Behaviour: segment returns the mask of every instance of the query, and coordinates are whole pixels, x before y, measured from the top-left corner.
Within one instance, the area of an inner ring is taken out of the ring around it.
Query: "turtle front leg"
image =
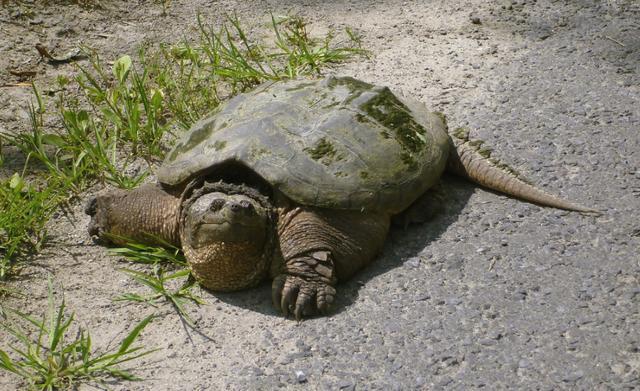
[[[383,214],[365,213],[358,211],[334,210],[300,206],[283,208],[279,213],[278,232],[283,262],[278,269],[272,271],[274,278],[272,286],[273,305],[287,315],[291,313],[299,320],[304,316],[311,315],[317,312],[324,314],[328,313],[335,299],[336,291],[335,286],[338,281],[346,280],[368,263],[381,251],[389,226],[389,216]]]
[[[85,213],[91,216],[91,221],[88,228],[89,234],[99,241],[120,244],[124,244],[127,239],[150,244],[159,244],[163,242],[178,246],[180,245],[178,226],[180,207],[180,198],[163,190],[158,184],[148,184],[131,191],[121,190],[108,191],[93,198],[86,204]]]

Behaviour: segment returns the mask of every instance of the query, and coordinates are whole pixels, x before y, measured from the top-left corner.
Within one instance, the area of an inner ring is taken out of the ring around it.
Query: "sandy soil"
[[[111,384],[114,389],[357,389],[630,389],[640,386],[639,276],[640,144],[640,4],[634,0],[585,0],[568,2],[544,0],[324,1],[172,1],[165,17],[155,1],[102,1],[99,10],[51,0],[48,5],[0,7],[0,131],[27,130],[27,106],[32,94],[9,69],[37,71],[36,80],[45,90],[59,74],[72,74],[72,65],[51,66],[41,62],[34,47],[39,41],[59,55],[81,43],[94,47],[105,60],[131,54],[144,42],[174,42],[193,35],[197,11],[213,24],[232,11],[250,26],[261,26],[269,12],[301,14],[317,34],[351,25],[374,56],[340,66],[335,72],[394,87],[448,114],[451,126],[466,125],[496,150],[496,154],[548,190],[606,212],[599,218],[541,208],[487,192],[456,180],[445,182],[451,198],[445,211],[430,224],[393,232],[380,259],[349,283],[340,286],[338,307],[334,316],[297,323],[283,318],[271,308],[268,284],[247,292],[225,295],[200,292],[209,304],[189,309],[199,326],[199,333],[184,327],[171,308],[112,302],[119,293],[144,290],[116,269],[122,265],[88,238],[82,204],[88,194],[66,214],[59,213],[50,224],[51,243],[12,285],[28,296],[3,300],[37,315],[46,307],[46,275],[50,273],[82,326],[91,330],[95,346],[112,345],[149,313],[162,314],[140,336],[144,345],[161,349],[132,367],[145,381]],[[20,388],[18,379],[0,371],[0,389]]]

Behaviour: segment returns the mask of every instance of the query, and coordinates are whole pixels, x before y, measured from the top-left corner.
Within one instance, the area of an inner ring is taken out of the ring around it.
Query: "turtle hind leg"
[[[286,315],[292,313],[298,319],[305,315],[310,315],[318,311],[325,314],[329,311],[336,294],[335,284],[348,278],[370,262],[381,250],[389,227],[390,219],[386,214],[372,213],[365,213],[358,211],[325,209],[302,206],[286,207],[279,213],[278,232],[282,261],[272,269],[273,280],[272,295],[274,305]]]
[[[100,242],[106,243],[123,244],[129,241],[133,241],[151,244],[164,244],[179,245],[178,226],[178,217],[180,209],[180,198],[165,191],[158,185],[144,185],[139,188],[129,191],[119,189],[106,192],[89,200],[84,212],[92,217],[88,228],[89,234]]]
[[[421,224],[433,219],[433,218],[444,210],[445,203],[448,198],[447,192],[439,181],[436,185],[423,194],[410,205],[407,209],[392,217],[392,223],[394,226],[401,227],[406,230],[410,224]]]

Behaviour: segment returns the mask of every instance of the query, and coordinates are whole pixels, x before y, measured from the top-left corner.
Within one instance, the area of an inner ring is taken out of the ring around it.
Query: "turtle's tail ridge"
[[[467,132],[458,130],[451,137],[452,149],[447,164],[447,171],[466,178],[486,188],[530,202],[541,205],[567,210],[600,215],[600,211],[574,204],[544,191],[528,183],[517,174],[514,170],[490,157],[490,151],[480,148],[482,143],[469,140]]]

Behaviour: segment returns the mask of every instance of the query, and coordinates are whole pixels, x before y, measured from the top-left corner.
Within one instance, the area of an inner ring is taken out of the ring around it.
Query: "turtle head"
[[[246,190],[244,186],[235,187],[226,184],[222,189],[199,189],[183,204],[181,235],[181,243],[194,275],[201,285],[215,291],[229,291],[242,289],[255,285],[267,275],[273,250],[273,221],[271,217],[271,209],[262,197]]]
[[[236,243],[247,243],[251,246],[261,246],[265,240],[264,236],[268,219],[267,211],[256,201],[244,194],[227,194],[219,192],[215,192],[202,195],[191,203],[186,211],[184,222],[184,228],[185,237],[194,248],[198,248],[209,245],[213,242]]]

